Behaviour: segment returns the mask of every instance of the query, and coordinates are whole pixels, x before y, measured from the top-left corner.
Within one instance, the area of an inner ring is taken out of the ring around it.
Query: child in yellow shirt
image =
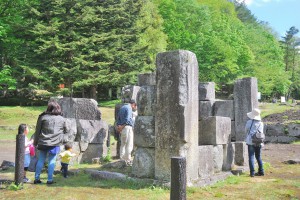
[[[77,154],[71,152],[72,150],[72,145],[70,144],[66,144],[65,147],[65,151],[59,154],[59,155],[61,158],[61,170],[65,179],[66,178],[69,176],[67,176],[68,172],[68,167],[71,157],[73,157]]]

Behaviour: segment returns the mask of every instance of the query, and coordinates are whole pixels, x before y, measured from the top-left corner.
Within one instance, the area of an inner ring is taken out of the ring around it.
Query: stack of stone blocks
[[[98,104],[95,100],[91,99],[79,98],[60,98],[56,100],[61,107],[63,113],[63,117],[66,118],[68,133],[68,142],[72,144],[72,148],[76,155],[75,157],[71,159],[71,163],[91,163],[93,158],[101,158],[107,154],[107,144],[106,144],[108,132],[108,126],[106,122],[101,119],[101,113],[98,108]],[[64,151],[64,146],[61,146],[61,151]]]
[[[134,144],[136,148],[135,155],[132,167],[132,175],[137,177],[144,178],[154,178],[155,154],[155,114],[156,94],[155,73],[147,73],[145,74],[140,74],[138,77],[138,85],[140,88],[139,92],[138,92],[136,101],[138,106],[138,116],[136,117],[134,129]]]
[[[134,129],[134,142],[137,148],[133,162],[132,175],[138,177],[154,178],[160,180],[170,181],[171,171],[171,157],[176,156],[186,157],[187,163],[187,184],[193,184],[202,179],[206,179],[218,174],[223,171],[230,171],[236,166],[247,166],[247,152],[246,145],[244,141],[245,136],[244,129],[247,118],[246,113],[250,111],[258,106],[257,97],[257,82],[256,78],[250,78],[240,79],[235,82],[234,96],[234,100],[221,100],[215,99],[215,86],[213,82],[203,83],[198,83],[198,65],[196,57],[194,53],[187,51],[180,50],[176,51],[168,52],[158,54],[156,64],[156,72],[151,74],[142,74],[138,76],[138,80],[140,89],[137,95],[138,113]]]

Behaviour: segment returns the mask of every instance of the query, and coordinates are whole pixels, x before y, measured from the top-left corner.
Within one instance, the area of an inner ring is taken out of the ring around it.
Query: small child
[[[18,134],[24,134],[25,136],[25,147],[24,164],[24,175],[23,182],[26,183],[30,182],[30,180],[26,177],[26,173],[28,170],[28,169],[30,162],[31,158],[30,155],[30,151],[29,146],[33,144],[33,140],[29,140],[27,136],[29,132],[29,129],[27,125],[25,124],[20,124],[18,130]]]
[[[67,176],[68,172],[68,167],[71,157],[73,157],[77,154],[71,152],[72,150],[72,145],[70,144],[66,144],[65,147],[65,151],[59,154],[59,155],[61,158],[61,170],[65,179],[66,178],[69,176]]]

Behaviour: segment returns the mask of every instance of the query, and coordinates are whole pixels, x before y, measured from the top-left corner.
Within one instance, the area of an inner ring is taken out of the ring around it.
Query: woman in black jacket
[[[59,146],[64,142],[64,137],[67,132],[66,120],[62,115],[61,108],[59,104],[55,101],[51,101],[48,105],[47,110],[40,115],[37,122],[35,135],[34,140],[34,146],[36,146],[39,151],[38,161],[36,167],[34,184],[42,183],[40,179],[40,175],[46,158],[48,155],[48,177],[47,184],[51,184],[55,182],[53,182],[53,175],[55,167],[57,154],[61,151]]]

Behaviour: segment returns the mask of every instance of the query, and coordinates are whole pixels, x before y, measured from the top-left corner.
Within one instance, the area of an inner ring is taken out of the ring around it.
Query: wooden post
[[[24,175],[24,164],[25,146],[25,135],[23,134],[18,134],[16,137],[16,146],[15,163],[15,184],[18,185],[23,183]]]
[[[186,158],[182,157],[172,157],[171,160],[171,186],[170,199],[173,200],[186,200]]]

